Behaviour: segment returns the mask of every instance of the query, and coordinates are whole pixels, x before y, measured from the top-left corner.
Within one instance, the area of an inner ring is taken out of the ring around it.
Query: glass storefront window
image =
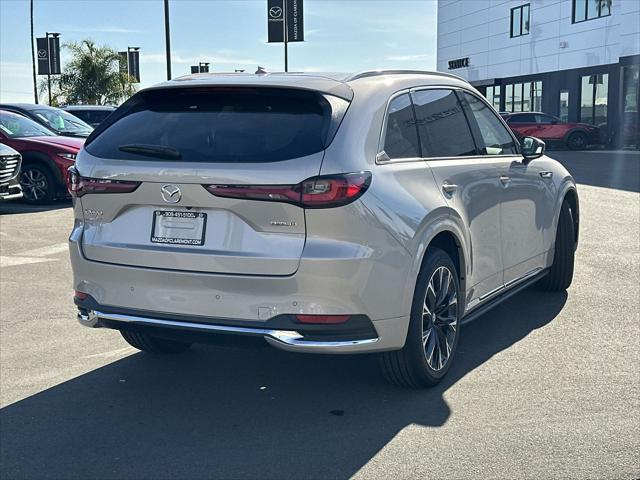
[[[514,112],[518,112],[522,111],[522,84],[514,84],[513,110]]]
[[[621,130],[622,132],[622,144],[626,147],[634,147],[640,150],[640,65],[630,65],[623,67],[623,113]]]
[[[505,107],[505,111],[512,112],[542,111],[542,81],[537,81],[533,82],[528,82],[506,85]]]
[[[488,101],[496,110],[500,111],[500,98],[501,88],[498,84],[494,86],[490,86],[486,88],[486,93],[485,97]]]
[[[561,90],[560,94],[559,117],[562,122],[568,122],[569,112],[569,90]]]
[[[492,104],[494,108],[498,111],[500,110],[501,86],[497,85],[493,87],[494,89],[493,99]]]
[[[580,121],[596,125],[607,124],[608,90],[608,74],[595,74],[582,77],[581,92],[581,96]]]
[[[523,90],[522,111],[532,111],[532,82],[524,82],[522,90]]]
[[[533,99],[533,111],[542,112],[542,81],[537,81],[533,83],[533,91],[532,95]]]

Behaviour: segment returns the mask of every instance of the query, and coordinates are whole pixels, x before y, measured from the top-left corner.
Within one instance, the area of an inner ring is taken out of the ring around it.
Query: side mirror
[[[524,159],[524,164],[528,164],[532,160],[539,158],[544,155],[546,146],[542,140],[532,137],[527,136],[523,138],[521,143],[522,147],[521,152]]]

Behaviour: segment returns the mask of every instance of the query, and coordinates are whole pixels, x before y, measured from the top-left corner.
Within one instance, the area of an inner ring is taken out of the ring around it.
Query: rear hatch
[[[285,190],[319,174],[324,152],[348,106],[348,101],[323,92],[279,87],[200,87],[164,88],[140,92],[116,111],[88,140],[77,161],[78,195],[84,217],[83,254],[90,260],[133,266],[226,274],[257,275],[291,275],[297,270],[306,235],[304,208],[294,203],[217,196],[215,188],[252,188],[270,186],[264,198],[280,195],[276,186],[283,185]]]

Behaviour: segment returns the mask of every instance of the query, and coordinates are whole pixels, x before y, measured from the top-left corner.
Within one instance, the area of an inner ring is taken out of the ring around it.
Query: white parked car
[[[383,373],[394,383],[414,387],[433,385],[451,368],[462,325],[534,281],[549,290],[565,290],[571,283],[579,220],[578,199],[574,180],[560,164],[544,155],[544,143],[532,137],[524,138],[522,148],[496,111],[467,82],[446,73],[379,71],[350,75],[309,74],[201,75],[177,79],[139,92],[100,125],[88,139],[69,178],[76,220],[70,239],[76,303],[82,325],[117,329],[132,346],[149,352],[176,353],[219,333],[261,336],[274,346],[295,352],[344,353],[379,352]]]

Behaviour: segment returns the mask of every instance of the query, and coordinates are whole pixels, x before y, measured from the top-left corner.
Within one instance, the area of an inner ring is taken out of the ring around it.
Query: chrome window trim
[[[420,162],[447,160],[486,159],[513,157],[520,157],[521,155],[519,142],[502,116],[496,113],[494,107],[489,104],[481,95],[469,88],[456,86],[438,84],[436,85],[420,86],[402,89],[392,94],[387,101],[385,108],[382,126],[378,142],[377,155],[384,151],[384,139],[386,132],[389,109],[391,103],[395,98],[408,93],[411,97],[411,93],[426,90],[441,90],[462,91],[474,96],[490,108],[511,137],[516,147],[517,152],[513,154],[487,155],[451,156],[429,157],[414,157],[395,159],[384,161],[375,160],[376,165],[386,165],[398,163]],[[470,132],[472,136],[474,132]]]

